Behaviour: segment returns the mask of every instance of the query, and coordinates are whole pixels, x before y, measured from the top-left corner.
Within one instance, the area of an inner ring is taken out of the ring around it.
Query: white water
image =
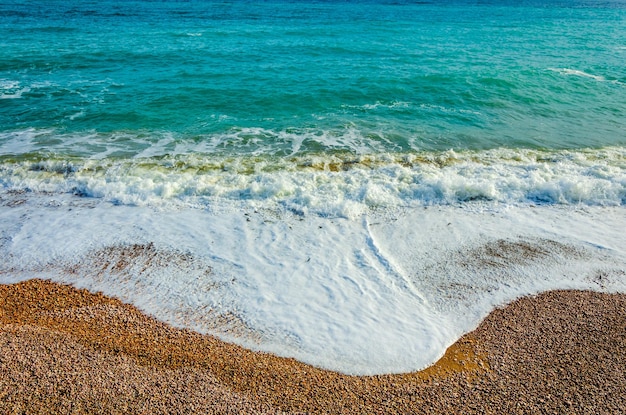
[[[265,350],[325,368],[353,374],[402,372],[420,369],[436,361],[450,344],[477,325],[494,308],[520,296],[551,289],[568,288],[626,292],[626,212],[623,207],[557,206],[515,206],[469,203],[460,205],[369,210],[350,219],[292,214],[289,210],[256,208],[244,201],[215,203],[204,209],[115,205],[99,199],[57,194],[6,192],[0,198],[0,283],[8,283],[35,277],[48,278],[116,296],[169,323],[211,333],[256,350]]]
[[[558,151],[516,150],[503,149],[477,152],[448,152],[365,155],[311,155],[289,158],[226,156],[219,157],[193,153],[149,158],[140,157],[109,160],[78,158],[46,158],[41,155],[28,159],[4,160],[0,165],[0,186],[6,190],[80,194],[119,204],[167,208],[184,206],[202,208],[226,201],[231,204],[276,209],[288,209],[303,215],[310,214],[327,217],[357,218],[368,210],[453,204],[479,200],[509,205],[550,204],[604,206],[622,206],[626,201],[626,149],[621,147],[592,150]],[[14,141],[10,147],[24,149]]]

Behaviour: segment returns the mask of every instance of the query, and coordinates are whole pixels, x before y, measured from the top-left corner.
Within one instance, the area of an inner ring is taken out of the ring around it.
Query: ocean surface
[[[0,282],[9,283],[39,276],[120,297],[162,320],[332,370],[358,375],[418,370],[434,362],[461,335],[473,329],[492,310],[520,296],[560,288],[626,292],[626,0],[366,0],[320,1],[0,0]]]

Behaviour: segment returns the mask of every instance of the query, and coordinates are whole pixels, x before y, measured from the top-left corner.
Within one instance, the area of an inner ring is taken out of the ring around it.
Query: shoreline
[[[294,360],[256,352],[187,330],[173,328],[139,312],[135,307],[105,296],[69,286],[36,279],[0,287],[0,412],[7,413],[103,413],[396,413],[531,413],[539,410],[563,413],[626,413],[626,377],[623,373],[626,361],[626,294],[609,294],[586,291],[553,291],[519,299],[504,307],[495,310],[474,330],[457,341],[436,364],[422,371],[397,375],[351,376],[319,369]]]

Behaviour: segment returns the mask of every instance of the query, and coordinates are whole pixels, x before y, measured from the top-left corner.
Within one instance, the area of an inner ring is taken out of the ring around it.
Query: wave
[[[30,88],[21,86],[20,82],[18,81],[4,79],[0,79],[0,99],[17,99],[22,98],[22,95],[30,91]]]
[[[620,206],[626,203],[626,147],[596,149],[552,151],[503,149],[485,151],[384,153],[360,156],[344,153],[287,157],[253,156],[220,156],[201,154],[113,159],[61,158],[47,154],[36,154],[2,157],[0,164],[0,184],[4,191],[70,193],[129,205],[158,206],[180,205],[205,206],[217,201],[242,202],[271,207],[282,206],[299,213],[327,216],[355,217],[369,209],[388,207],[443,205],[475,202],[503,204],[535,204]]]
[[[589,78],[599,81],[605,81],[606,79],[602,76],[595,75],[579,70],[572,69],[566,68],[550,68],[550,70],[557,72],[564,75],[572,75]]]
[[[616,79],[609,79],[604,76],[599,75],[595,75],[587,72],[575,69],[565,68],[549,68],[549,70],[566,76],[575,76],[592,79],[599,82],[608,82],[619,85],[622,85],[623,83]]]
[[[154,157],[174,155],[199,154],[227,156],[234,155],[243,157],[258,156],[292,156],[315,152],[350,152],[360,154],[376,153],[411,149],[412,145],[408,139],[399,140],[389,132],[374,130],[368,132],[349,124],[328,129],[322,128],[288,128],[277,130],[258,127],[234,127],[219,131],[194,135],[165,131],[141,130],[120,130],[112,132],[99,132],[94,130],[74,132],[62,132],[53,128],[31,128],[14,131],[0,132],[0,154],[22,154],[42,152],[69,154],[84,157],[103,159],[122,154],[126,157]],[[232,118],[223,114],[215,114],[210,116],[212,124],[232,123]],[[88,111],[68,112],[67,119],[86,116]]]

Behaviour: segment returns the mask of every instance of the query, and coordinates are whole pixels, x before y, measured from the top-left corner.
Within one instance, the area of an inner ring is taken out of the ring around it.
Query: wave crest
[[[69,193],[123,204],[164,206],[173,205],[206,206],[218,200],[272,207],[279,205],[304,214],[309,213],[332,216],[354,216],[370,208],[428,205],[445,205],[475,202],[506,204],[573,204],[617,206],[626,203],[626,147],[574,151],[496,150],[477,152],[444,152],[383,154],[360,156],[349,154],[321,154],[298,157],[237,156],[225,157],[202,155],[186,155],[115,160],[99,160],[75,158],[48,158],[41,154],[15,158],[5,157],[0,164],[0,182],[4,191],[23,191]]]

